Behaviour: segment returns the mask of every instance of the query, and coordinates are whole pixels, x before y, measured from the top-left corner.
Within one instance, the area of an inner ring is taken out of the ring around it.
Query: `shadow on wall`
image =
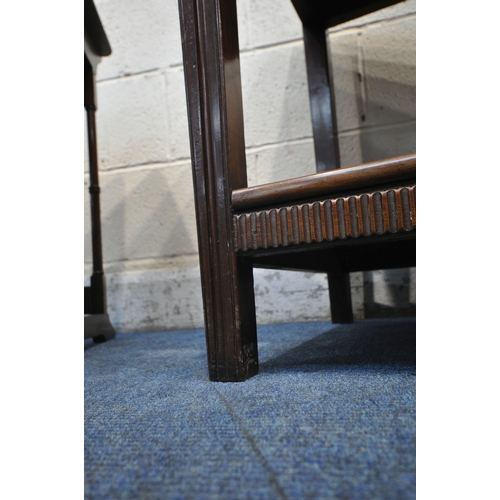
[[[190,164],[185,165],[165,166],[134,170],[106,172],[101,173],[102,196],[103,252],[108,263],[137,259],[157,258],[197,253],[196,232],[194,220],[194,202],[191,190],[179,188],[186,183],[186,178],[190,179]],[[90,239],[90,224],[86,224],[86,239]],[[90,262],[90,254],[86,254],[86,262]]]
[[[106,264],[106,273],[120,271],[121,267],[129,261],[137,261],[193,254],[197,253],[197,247],[194,217],[194,204],[192,191],[179,187],[186,184],[186,178],[190,179],[190,164],[163,166],[122,171],[101,172],[100,183],[102,188],[101,201],[102,206],[103,252]],[[149,301],[146,297],[140,313],[147,319],[156,318],[157,299]],[[108,296],[113,295],[113,303],[122,303],[131,297],[120,296],[120,289],[112,286],[112,281],[108,275]],[[113,320],[118,324],[124,323],[126,319],[121,317],[120,312],[127,314],[127,306],[119,308],[110,307],[110,311],[114,313]],[[90,222],[86,223],[85,241],[90,241]],[[91,262],[91,253],[86,253],[86,263]]]

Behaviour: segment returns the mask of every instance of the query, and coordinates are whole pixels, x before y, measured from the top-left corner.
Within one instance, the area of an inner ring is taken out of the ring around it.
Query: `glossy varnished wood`
[[[231,190],[247,187],[246,172],[236,7],[235,1],[215,0],[179,0],[191,147],[201,275],[208,355],[209,375],[212,380],[227,381],[242,381],[258,372],[255,308],[252,265],[237,257],[233,241],[233,225],[231,209]]]
[[[316,171],[321,172],[337,169],[341,167],[334,86],[330,71],[329,57],[324,27],[319,23],[303,22],[303,37],[307,74],[316,166]],[[348,323],[353,321],[349,274],[336,271],[327,273],[332,323]]]
[[[96,102],[95,71],[101,57],[111,54],[111,49],[94,4],[92,0],[85,0],[84,47],[84,107],[86,112],[89,161],[89,184],[92,244],[92,274],[90,278],[90,286],[84,288],[85,308],[84,334],[86,338],[94,338],[94,342],[102,342],[115,337],[115,332],[109,320],[107,312],[105,278],[103,267],[101,217],[100,212],[100,193],[98,169],[98,157],[96,123]]]
[[[328,23],[339,23],[392,4],[397,1],[293,1],[303,23],[305,48],[317,169],[318,174],[247,188],[236,7],[236,0],[179,0],[189,126],[209,371],[210,380],[242,381],[258,372],[257,343],[252,271],[254,266],[281,269],[301,269],[328,273],[333,322],[352,322],[349,271],[407,266],[415,262],[416,207],[415,202],[415,154],[340,169],[335,107],[329,69],[325,33]]]
[[[324,29],[313,26],[303,26],[304,47],[306,60],[310,105],[317,173],[340,168],[340,149],[339,145],[333,83],[330,78],[326,38]]]
[[[234,215],[234,244],[237,251],[244,251],[301,245],[339,239],[366,237],[383,234],[388,232],[411,231],[416,227],[416,209],[415,186],[400,188],[361,194],[361,195],[328,199],[309,203],[289,205],[277,208]]]
[[[105,283],[103,267],[102,242],[102,235],[100,211],[100,191],[98,175],[98,167],[97,142],[95,112],[96,112],[94,71],[86,56],[84,58],[84,74],[85,78],[84,87],[84,105],[87,115],[87,131],[89,158],[89,188],[91,211],[92,260],[93,270],[91,278],[90,297],[91,295],[91,309],[92,313],[99,314],[105,313],[106,306],[105,299]]]
[[[416,172],[416,155],[406,155],[346,168],[298,177],[261,185],[235,190],[232,195],[232,208],[237,211],[245,209],[306,198],[315,197],[354,189],[367,188],[385,183],[402,182],[415,178]]]
[[[326,29],[330,27],[393,4],[399,0],[340,0],[335,2],[328,0],[292,0],[303,26],[303,36],[307,73],[316,165],[317,172],[341,168],[336,111],[335,92],[330,63],[331,56],[327,48]],[[336,272],[327,274],[333,323],[350,323],[353,319],[349,281],[349,275]]]

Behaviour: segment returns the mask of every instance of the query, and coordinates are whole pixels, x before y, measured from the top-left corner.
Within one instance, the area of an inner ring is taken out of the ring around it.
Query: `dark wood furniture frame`
[[[199,248],[210,380],[242,381],[258,373],[258,361],[253,274],[253,267],[262,267],[327,272],[328,276],[333,322],[349,322],[353,320],[348,272],[377,269],[415,266],[416,209],[415,200],[416,156],[411,155],[340,169],[339,152],[333,93],[329,75],[325,29],[397,2],[393,1],[347,1],[293,0],[294,5],[303,23],[304,38],[316,159],[318,173],[261,186],[247,187],[237,21],[235,0],[179,0]]]
[[[111,48],[94,4],[92,0],[85,0],[84,9],[84,105],[87,117],[88,148],[89,154],[89,186],[91,213],[93,273],[90,279],[90,286],[84,288],[84,339],[92,338],[95,343],[103,342],[114,338],[116,334],[107,314],[106,301],[105,278],[103,267],[100,204],[100,189],[98,179],[98,160],[95,113],[97,108],[96,103],[95,74],[96,67],[102,57],[111,55]]]

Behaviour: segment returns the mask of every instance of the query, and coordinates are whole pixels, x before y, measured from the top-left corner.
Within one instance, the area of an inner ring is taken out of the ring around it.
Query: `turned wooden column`
[[[92,0],[84,0],[84,106],[86,111],[89,160],[89,186],[91,213],[92,258],[93,270],[90,280],[90,286],[84,288],[85,304],[85,333],[85,338],[93,338],[94,342],[103,342],[115,337],[115,331],[109,320],[106,304],[105,278],[103,268],[100,204],[100,191],[98,175],[98,162],[96,124],[95,114],[97,109],[96,102],[95,70],[102,57],[110,55],[111,49],[94,4]]]
[[[100,191],[98,175],[98,167],[97,144],[95,116],[96,109],[94,72],[86,56],[84,64],[85,72],[84,105],[86,111],[87,119],[88,150],[89,154],[89,186],[91,213],[92,257],[93,269],[91,279],[91,310],[93,314],[101,314],[106,312],[106,305],[105,284],[103,267],[102,244],[101,226],[100,209]]]

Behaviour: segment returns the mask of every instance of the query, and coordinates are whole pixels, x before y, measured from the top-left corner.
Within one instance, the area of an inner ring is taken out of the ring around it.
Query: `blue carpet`
[[[217,383],[208,381],[204,330],[124,334],[105,344],[85,343],[85,499],[231,499],[414,499],[415,493],[415,318],[359,320],[352,325],[333,325],[329,323],[302,323],[259,326],[260,374],[244,383]]]

